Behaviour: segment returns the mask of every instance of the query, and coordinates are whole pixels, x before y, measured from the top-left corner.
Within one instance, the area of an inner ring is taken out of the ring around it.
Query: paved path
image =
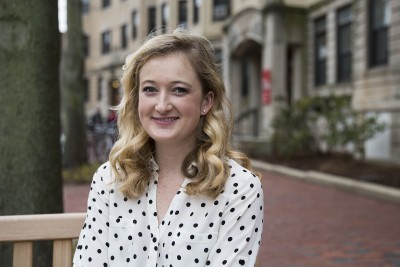
[[[261,267],[400,267],[400,206],[382,201],[355,195],[329,188],[306,183],[297,180],[283,175],[263,171],[263,183],[265,194],[265,219],[263,240],[259,256]],[[66,212],[83,212],[86,208],[86,200],[90,185],[81,185],[77,186],[67,185],[64,188],[64,204]]]

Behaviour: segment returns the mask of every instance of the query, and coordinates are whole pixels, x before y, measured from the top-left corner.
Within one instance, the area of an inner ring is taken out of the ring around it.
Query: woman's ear
[[[203,97],[202,106],[201,104],[202,109],[201,111],[202,115],[206,115],[211,109],[213,105],[214,97],[214,92],[210,91]]]

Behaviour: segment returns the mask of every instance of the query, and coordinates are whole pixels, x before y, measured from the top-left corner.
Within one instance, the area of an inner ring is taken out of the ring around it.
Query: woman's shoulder
[[[225,186],[225,190],[227,193],[232,192],[235,194],[235,192],[246,191],[252,191],[255,193],[262,191],[262,185],[260,179],[256,174],[242,166],[233,159],[229,159],[228,162],[230,170],[229,176]]]
[[[259,177],[254,173],[248,169],[239,164],[238,162],[233,159],[228,158],[228,164],[230,169],[230,173],[232,177],[236,177],[237,176],[240,178],[246,179],[246,177],[249,178],[255,178],[259,179]]]
[[[109,161],[107,161],[99,166],[95,173],[94,172],[93,181],[94,183],[109,184],[114,181],[113,172],[112,167]]]

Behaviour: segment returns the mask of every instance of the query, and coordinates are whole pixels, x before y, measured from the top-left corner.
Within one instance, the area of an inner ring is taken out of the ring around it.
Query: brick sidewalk
[[[263,240],[259,255],[262,267],[359,267],[400,267],[400,206],[360,196],[350,194],[330,188],[305,183],[287,177],[283,175],[270,172],[262,172],[265,197],[265,219]],[[64,185],[64,204],[66,212],[83,212],[86,208],[86,200],[90,185]]]

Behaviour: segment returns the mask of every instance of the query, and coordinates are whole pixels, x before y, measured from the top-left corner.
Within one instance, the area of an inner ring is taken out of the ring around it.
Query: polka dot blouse
[[[126,266],[151,267],[228,266],[254,266],[260,243],[263,227],[263,191],[259,178],[232,160],[230,160],[231,173],[223,192],[215,199],[197,196],[190,196],[184,193],[184,187],[191,179],[186,179],[174,197],[166,214],[162,221],[158,223],[156,206],[157,176],[158,167],[154,166],[147,193],[138,199],[129,199],[123,196],[117,188],[116,183],[112,183],[111,168],[109,163],[103,164],[94,175],[89,195],[86,219],[80,235],[73,261],[75,266]]]

